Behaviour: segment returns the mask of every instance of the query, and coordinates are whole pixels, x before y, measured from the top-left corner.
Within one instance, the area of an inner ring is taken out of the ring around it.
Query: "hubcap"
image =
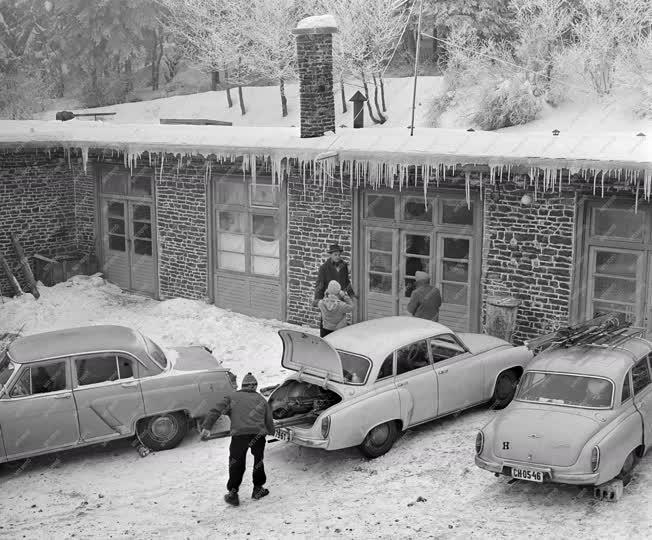
[[[371,433],[371,437],[370,437],[372,445],[376,446],[380,446],[384,444],[387,440],[389,436],[389,426],[385,424],[377,427],[373,429]]]
[[[153,420],[150,426],[150,430],[152,434],[157,440],[166,441],[174,437],[176,433],[177,429],[176,423],[173,418],[166,416],[160,417]]]

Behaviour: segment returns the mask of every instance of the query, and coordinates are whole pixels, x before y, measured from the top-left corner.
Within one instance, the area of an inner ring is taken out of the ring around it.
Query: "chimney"
[[[337,22],[331,14],[308,17],[300,21],[293,31],[297,41],[297,70],[299,75],[300,91],[300,106],[301,138],[319,137],[328,131],[335,132],[335,107],[333,91],[333,73],[332,40],[333,34],[338,32]]]

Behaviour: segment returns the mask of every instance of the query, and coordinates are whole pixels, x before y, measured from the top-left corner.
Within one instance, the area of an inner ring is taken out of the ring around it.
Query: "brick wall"
[[[288,269],[287,320],[299,324],[318,325],[318,310],[312,306],[316,278],[319,266],[328,256],[326,252],[330,243],[337,242],[345,249],[344,256],[350,267],[352,242],[352,219],[353,199],[352,192],[345,188],[343,193],[339,187],[327,187],[324,191],[321,186],[307,181],[305,188],[300,177],[294,176],[288,180]],[[358,284],[353,282],[354,290],[358,293]]]
[[[502,185],[500,192],[500,201],[494,202],[487,196],[484,205],[484,226],[482,280],[483,297],[508,295],[521,299],[513,341],[519,343],[526,339],[551,331],[556,322],[567,323],[569,318],[573,275],[574,237],[576,217],[576,202],[574,194],[570,193],[540,195],[531,205],[524,206],[519,202],[524,191],[512,185]]]
[[[180,297],[195,299],[206,299],[208,295],[208,245],[207,200],[204,160],[200,158],[193,159],[190,163],[177,168],[177,160],[167,155],[162,177],[158,168],[156,175],[156,190],[159,261],[159,281],[161,298]]]

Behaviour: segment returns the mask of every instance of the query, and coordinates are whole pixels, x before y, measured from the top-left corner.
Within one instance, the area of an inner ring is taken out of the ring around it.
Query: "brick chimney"
[[[335,105],[333,91],[333,72],[332,39],[333,34],[339,32],[336,21],[332,14],[308,17],[300,21],[293,31],[297,41],[297,67],[300,85],[300,106],[301,138],[319,137],[328,131],[335,131]]]

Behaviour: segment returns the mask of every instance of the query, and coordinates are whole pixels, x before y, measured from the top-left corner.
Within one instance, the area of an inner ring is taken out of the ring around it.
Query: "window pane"
[[[462,259],[469,259],[469,250],[470,242],[468,239],[450,238],[444,238],[444,251],[443,255],[445,258]]]
[[[121,235],[125,235],[125,222],[123,219],[109,218],[108,221],[108,233]]]
[[[109,202],[108,205],[108,215],[114,217],[124,217],[124,203],[116,202]]]
[[[246,267],[245,266],[245,256],[241,254],[220,251],[218,254],[218,268],[225,269],[244,272]]]
[[[245,237],[242,235],[238,235],[226,233],[219,233],[218,236],[219,248],[222,250],[235,252],[240,253],[244,253],[245,249]]]
[[[447,335],[443,335],[430,339],[430,347],[434,363],[457,356],[466,352],[455,339]]]
[[[392,256],[389,254],[385,254],[373,252],[370,252],[369,255],[370,260],[369,265],[370,270],[383,272],[390,273],[392,270]]]
[[[89,358],[77,359],[76,364],[77,378],[79,385],[86,385],[118,380],[118,369],[115,355],[106,354],[108,355],[100,355]]]
[[[635,303],[636,299],[636,281],[623,279],[602,277],[594,277],[594,298],[596,299]]]
[[[621,398],[621,402],[625,401],[631,397],[631,389],[630,384],[629,373],[628,373],[625,378],[624,380]]]
[[[395,198],[391,196],[375,195],[367,195],[367,217],[371,217],[387,219],[395,219]]]
[[[370,292],[374,292],[386,294],[392,294],[392,277],[385,275],[369,273],[369,288]]]
[[[468,285],[461,285],[450,283],[442,283],[442,302],[445,303],[460,305],[467,305],[468,299]]]
[[[414,276],[417,271],[421,271],[429,273],[429,259],[424,258],[410,257],[405,257],[405,276]]]
[[[443,261],[443,279],[447,281],[451,281],[467,283],[468,279],[468,263],[453,262],[449,261]]]
[[[251,205],[254,206],[279,207],[279,193],[280,195],[279,187],[270,185],[256,183],[256,185],[251,184],[250,187],[251,201]]]
[[[638,254],[621,253],[605,251],[598,251],[596,254],[596,272],[603,274],[612,274],[624,277],[631,277],[636,278],[637,270]]]
[[[430,236],[406,234],[405,239],[406,245],[405,252],[411,254],[429,256],[430,254]]]
[[[127,195],[127,185],[129,174],[127,170],[114,169],[114,170],[103,172],[101,181],[102,186],[102,191],[105,193]]]
[[[635,213],[630,209],[606,209],[596,208],[593,215],[594,221],[593,233],[596,235],[634,240],[641,240],[643,237],[643,232],[645,216],[644,212]]]
[[[264,236],[276,238],[278,237],[278,230],[277,221],[274,216],[253,214],[252,217],[253,234],[260,236]]]
[[[31,375],[32,394],[46,393],[65,389],[66,385],[65,362],[61,362],[54,364],[50,364],[46,366],[30,367]]]
[[[219,229],[223,231],[244,233],[246,230],[246,222],[247,214],[235,212],[219,212]]]
[[[632,373],[634,392],[635,395],[641,391],[649,385],[651,381],[648,367],[648,363],[647,359],[642,359],[632,368]]]
[[[369,232],[369,243],[370,249],[391,252],[393,243],[393,231],[385,231],[373,230]]]
[[[134,239],[134,252],[139,255],[145,255],[152,256],[152,243],[150,240]]]
[[[121,236],[109,235],[108,240],[109,245],[109,249],[115,251],[122,251],[122,252],[126,251],[125,246],[125,237]]]
[[[397,376],[407,372],[425,367],[430,365],[430,361],[428,353],[428,349],[426,341],[420,341],[397,350]]]
[[[133,368],[131,360],[123,357],[118,357],[119,373],[119,378],[122,379],[129,378],[133,377]]]
[[[218,199],[221,204],[247,205],[246,189],[246,185],[244,181],[236,181],[234,182],[220,182],[218,186]]]
[[[140,175],[131,177],[131,195],[138,196],[152,196],[152,175]]]
[[[465,225],[473,225],[473,204],[469,209],[466,200],[460,200],[458,201],[442,201],[442,223],[448,224]]]
[[[151,207],[148,205],[135,205],[133,208],[133,219],[140,221],[151,221]]]
[[[598,314],[617,313],[624,313],[626,321],[635,324],[636,318],[633,305],[611,304],[613,303],[595,301],[597,302],[593,302],[593,313],[592,317],[598,316]]]
[[[279,241],[276,239],[268,238],[252,237],[252,253],[256,255],[262,255],[275,257],[279,257]]]
[[[386,358],[383,363],[378,373],[377,380],[383,379],[383,378],[393,376],[393,353],[390,353]]]
[[[416,283],[414,278],[408,278],[410,277],[404,279],[404,295],[406,298],[410,298],[412,293],[416,288]]]
[[[149,223],[135,222],[133,223],[134,231],[134,236],[140,238],[151,239],[151,226]]]
[[[268,275],[273,276],[278,276],[280,269],[279,258],[261,257],[254,256],[252,259],[252,272],[256,274]]]
[[[417,198],[413,199],[407,199],[403,201],[403,220],[414,220],[432,222],[432,203],[428,200],[426,206],[426,201],[422,198]]]

